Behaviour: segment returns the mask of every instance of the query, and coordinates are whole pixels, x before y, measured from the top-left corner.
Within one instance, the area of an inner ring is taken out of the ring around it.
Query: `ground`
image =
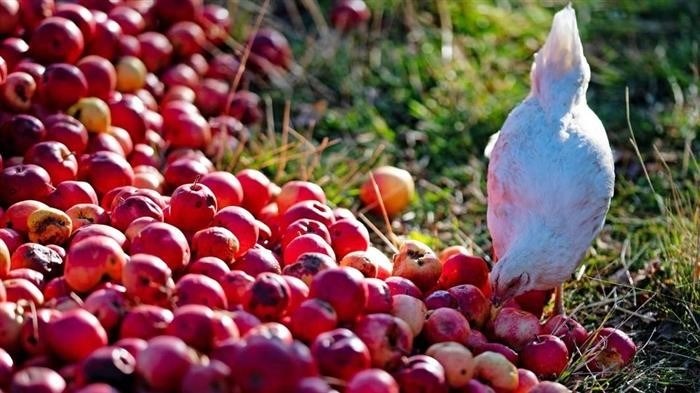
[[[405,214],[390,223],[394,234],[420,239],[438,249],[458,243],[488,258],[489,238],[485,223],[485,175],[487,162],[481,154],[490,134],[499,129],[509,111],[528,93],[531,57],[546,38],[553,13],[567,3],[562,1],[534,2],[505,1],[397,0],[366,0],[374,14],[368,26],[344,36],[328,30],[325,20],[331,1],[272,0],[263,23],[282,30],[294,47],[295,63],[289,75],[278,80],[247,82],[267,100],[268,120],[246,150],[229,161],[231,168],[258,167],[280,182],[293,178],[310,178],[323,185],[333,204],[363,212],[357,198],[359,185],[369,168],[386,162],[408,169],[417,181],[418,196]],[[585,50],[592,72],[588,101],[605,125],[616,155],[616,191],[606,225],[575,277],[566,286],[566,308],[588,328],[616,325],[629,333],[640,349],[632,367],[609,377],[592,376],[581,364],[573,364],[560,381],[577,391],[696,392],[700,390],[700,176],[696,155],[700,148],[696,135],[700,125],[700,30],[694,26],[700,18],[700,2],[659,0],[603,2],[574,1]],[[244,37],[250,30],[263,2],[241,0],[228,3],[235,15],[234,38]],[[382,233],[390,232],[379,218],[367,216]],[[286,123],[285,104],[292,110]]]

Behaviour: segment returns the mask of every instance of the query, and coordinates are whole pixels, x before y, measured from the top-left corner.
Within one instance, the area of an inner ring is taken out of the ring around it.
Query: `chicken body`
[[[602,227],[614,189],[614,172],[612,152],[602,123],[585,101],[591,71],[584,56],[573,9],[569,6],[556,14],[548,39],[536,57],[531,74],[532,86],[530,95],[510,113],[491,149],[487,180],[488,202],[487,220],[497,261],[491,275],[494,303],[498,304],[527,291],[535,289],[545,290],[557,287],[571,276]]]

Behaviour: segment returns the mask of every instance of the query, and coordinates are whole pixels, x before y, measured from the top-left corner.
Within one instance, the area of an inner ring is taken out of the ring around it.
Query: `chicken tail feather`
[[[541,50],[535,56],[535,60],[531,72],[531,77],[535,92],[540,91],[546,79],[558,79],[574,69],[579,69],[581,64],[585,62],[582,45],[577,24],[575,11],[570,4],[555,14],[551,30],[545,43]]]

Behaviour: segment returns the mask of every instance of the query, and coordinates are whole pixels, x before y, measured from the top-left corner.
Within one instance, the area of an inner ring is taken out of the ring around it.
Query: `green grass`
[[[323,185],[333,204],[358,210],[357,189],[369,167],[388,162],[408,169],[417,180],[418,196],[407,213],[391,222],[393,232],[422,239],[438,248],[461,243],[488,257],[489,239],[485,224],[485,161],[480,154],[490,134],[499,129],[509,111],[528,93],[531,57],[547,36],[553,13],[566,3],[552,0],[544,6],[519,1],[367,0],[375,16],[367,28],[344,36],[323,32],[304,5],[318,3],[278,0],[273,2],[265,22],[282,30],[294,45],[296,66],[284,83],[259,82],[252,87],[272,102],[268,110],[275,123],[264,127],[237,164],[259,166],[279,182],[296,177],[312,178]],[[632,366],[615,376],[599,377],[574,364],[561,381],[578,391],[700,392],[700,172],[694,152],[700,151],[697,135],[700,120],[699,71],[700,57],[699,2],[663,0],[600,2],[591,0],[575,2],[585,51],[592,69],[589,103],[604,122],[616,154],[616,191],[606,225],[576,279],[567,284],[566,308],[590,330],[603,325],[622,327],[641,348]],[[258,8],[255,3],[239,0],[234,37],[244,38]],[[280,160],[281,128],[285,102],[291,102],[292,126],[298,134],[288,134],[287,160]],[[303,18],[300,26],[286,16],[288,4],[296,4]],[[331,1],[320,1],[321,12],[325,15]],[[374,219],[377,226],[385,230],[381,220]]]

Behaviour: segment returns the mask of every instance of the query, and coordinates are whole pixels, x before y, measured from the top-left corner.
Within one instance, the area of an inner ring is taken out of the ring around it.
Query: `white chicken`
[[[531,73],[531,90],[527,98],[510,113],[501,130],[487,149],[490,159],[487,182],[488,202],[487,222],[493,243],[494,256],[497,260],[491,275],[494,304],[498,306],[513,297],[531,290],[557,289],[556,311],[562,313],[561,284],[570,277],[583,258],[588,248],[603,226],[614,188],[614,169],[612,152],[603,125],[597,116],[587,105],[586,94],[590,78],[590,68],[584,56],[574,9],[569,6],[555,14],[550,33],[542,49],[536,54]]]

